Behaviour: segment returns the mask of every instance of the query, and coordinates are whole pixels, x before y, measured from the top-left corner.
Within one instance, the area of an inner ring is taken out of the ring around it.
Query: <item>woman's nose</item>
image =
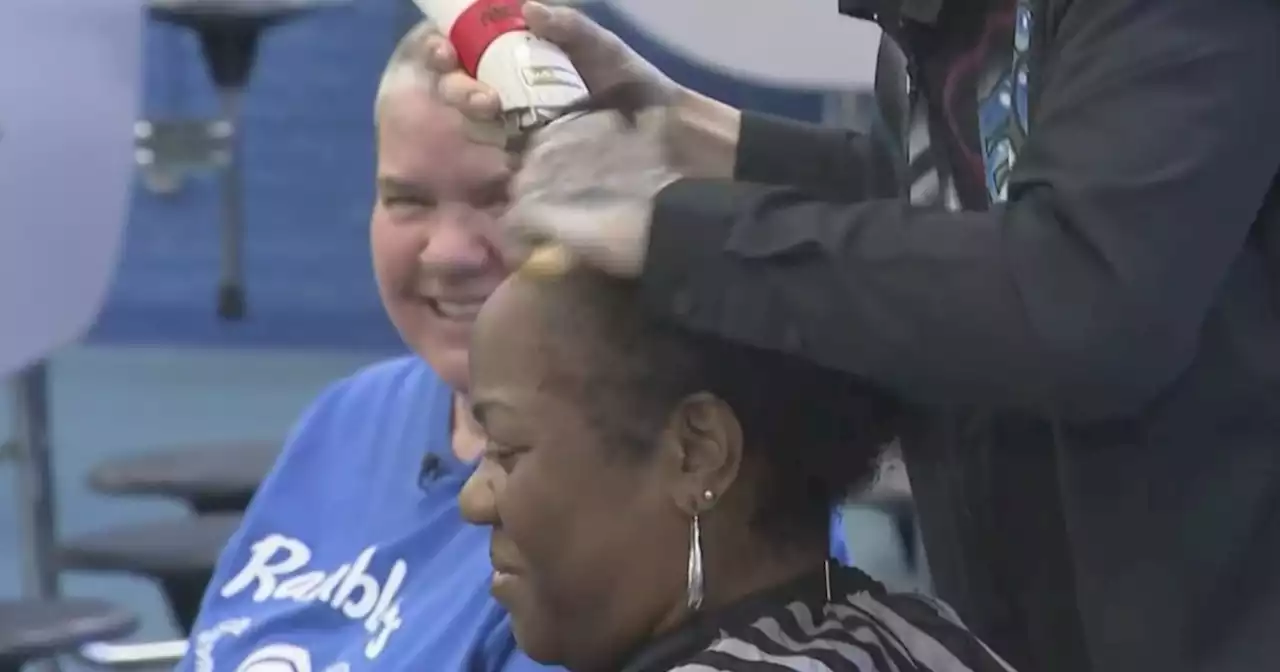
[[[496,499],[491,474],[492,468],[483,460],[464,485],[459,496],[459,504],[462,517],[468,522],[475,525],[492,526],[498,523],[495,503]]]

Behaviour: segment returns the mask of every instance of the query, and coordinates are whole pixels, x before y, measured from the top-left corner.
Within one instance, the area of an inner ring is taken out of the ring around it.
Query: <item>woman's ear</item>
[[[671,486],[670,492],[677,506],[691,516],[705,511],[731,488],[737,480],[742,463],[743,441],[741,426],[732,410],[724,401],[709,393],[698,393],[684,398],[670,414],[662,445],[664,468]]]

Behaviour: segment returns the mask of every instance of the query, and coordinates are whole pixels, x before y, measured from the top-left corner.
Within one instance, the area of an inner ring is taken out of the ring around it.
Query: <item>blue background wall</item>
[[[212,179],[190,180],[177,194],[158,196],[137,188],[122,261],[105,310],[89,339],[95,343],[272,346],[319,348],[399,349],[401,345],[380,310],[371,277],[365,232],[372,196],[373,157],[371,107],[378,76],[398,37],[418,17],[409,0],[358,0],[348,7],[323,11],[272,30],[264,39],[245,105],[246,271],[251,317],[242,323],[221,323],[215,318],[213,301],[218,273],[219,225],[217,193]],[[213,115],[217,104],[195,39],[182,28],[153,24],[148,31],[145,114],[150,117]],[[818,95],[764,89],[705,72],[657,48],[607,13],[596,14],[677,79],[737,105],[805,118],[817,118],[821,103]]]

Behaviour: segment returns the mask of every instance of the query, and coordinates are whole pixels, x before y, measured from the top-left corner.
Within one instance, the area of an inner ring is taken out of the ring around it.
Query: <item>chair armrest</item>
[[[187,653],[188,645],[187,640],[173,639],[150,642],[95,642],[82,646],[78,651],[77,657],[95,668],[109,670],[127,670],[177,665]]]

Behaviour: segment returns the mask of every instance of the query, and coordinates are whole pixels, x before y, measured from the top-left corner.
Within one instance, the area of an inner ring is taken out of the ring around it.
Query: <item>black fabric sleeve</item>
[[[1001,405],[1084,418],[1133,412],[1179,375],[1195,356],[1198,331],[1230,266],[1239,254],[1280,166],[1280,6],[1272,0],[1075,0],[1058,23],[1048,77],[1031,133],[1012,175],[1008,204],[983,213],[945,213],[913,208],[896,199],[856,203],[817,198],[801,190],[743,182],[689,180],[675,183],[657,197],[643,283],[646,300],[689,326],[767,348],[785,349],[868,378],[920,401]],[[837,159],[835,139],[824,149],[795,140],[775,171],[822,164],[849,175],[858,151],[843,145],[850,158]]]
[[[740,181],[802,188],[819,197],[832,200],[851,202],[898,196],[901,189],[899,156],[887,138],[836,128],[821,126],[743,111],[735,165],[735,179]]]
[[[742,113],[735,163],[735,180],[803,188],[826,199],[847,202],[896,197],[906,193],[907,120],[910,103],[906,59],[899,47],[887,37],[882,36],[877,56],[873,91],[877,109],[866,133],[813,125],[746,111]]]

